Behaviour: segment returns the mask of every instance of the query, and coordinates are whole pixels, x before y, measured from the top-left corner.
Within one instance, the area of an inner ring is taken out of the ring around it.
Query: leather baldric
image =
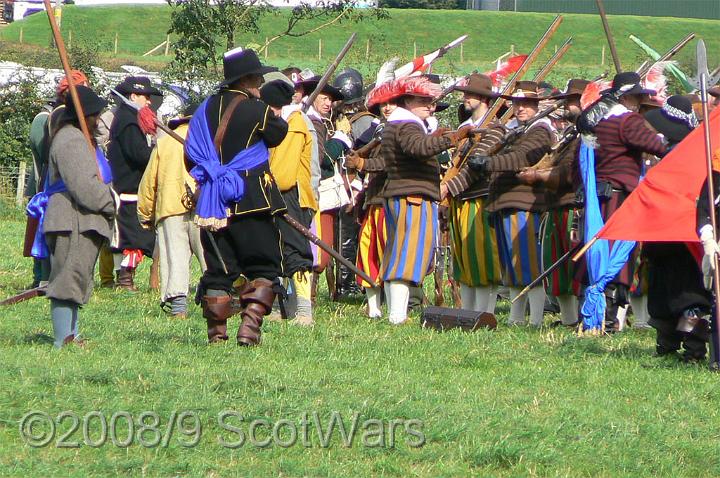
[[[241,94],[236,96],[235,96],[229,104],[226,110],[222,115],[219,125],[214,138],[214,145],[216,150],[221,158],[222,160],[221,145],[231,118],[234,111],[241,102],[247,99],[247,95]]]

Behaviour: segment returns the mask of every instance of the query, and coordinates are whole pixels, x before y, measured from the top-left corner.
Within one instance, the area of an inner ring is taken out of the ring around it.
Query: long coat
[[[114,206],[110,185],[104,184],[99,177],[96,160],[80,130],[69,124],[59,130],[53,139],[50,149],[48,174],[50,185],[62,178],[68,191],[53,194],[49,200],[43,227],[50,251],[51,267],[47,296],[54,299],[71,301],[80,304],[87,303],[92,290],[93,270],[102,243],[111,237]]]

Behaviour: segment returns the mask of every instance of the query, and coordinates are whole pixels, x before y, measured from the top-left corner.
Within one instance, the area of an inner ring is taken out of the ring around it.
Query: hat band
[[[671,118],[681,121],[685,123],[692,129],[698,126],[698,121],[694,113],[687,113],[667,103],[662,107],[662,111]]]
[[[511,96],[519,98],[524,98],[539,99],[538,93],[530,90],[518,90]]]

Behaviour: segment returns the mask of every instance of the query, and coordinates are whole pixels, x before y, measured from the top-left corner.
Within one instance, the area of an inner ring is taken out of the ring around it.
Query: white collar
[[[627,113],[632,112],[622,104],[618,103],[611,107],[603,117],[603,119],[607,119],[613,116],[620,116]]]
[[[544,117],[534,122],[528,129],[530,129],[534,127],[543,125],[547,128],[553,131],[555,130],[550,119],[548,117]],[[506,128],[510,129],[514,129],[520,126],[520,124],[517,118],[513,118],[506,124]]]
[[[291,114],[297,111],[301,111],[301,104],[288,104],[290,105],[283,106],[281,110],[281,117],[286,121],[288,120]]]
[[[427,132],[431,133],[437,130],[439,126],[439,122],[437,118],[434,116],[429,116],[425,121],[427,128]]]
[[[468,126],[466,125],[475,126],[479,126],[480,122],[481,122],[482,118],[480,118],[476,121],[473,120],[471,116],[470,118],[469,118],[459,125],[459,127]]]
[[[424,132],[427,134],[427,129],[423,121],[418,117],[414,114],[408,110],[401,107],[397,107],[390,115],[387,119],[387,123],[402,122],[414,122],[421,126]]]

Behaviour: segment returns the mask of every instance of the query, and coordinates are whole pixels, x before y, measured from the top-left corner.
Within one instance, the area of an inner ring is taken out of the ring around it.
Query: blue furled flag
[[[611,250],[607,239],[598,239],[589,249],[585,255],[590,284],[585,292],[585,300],[582,306],[581,311],[583,322],[583,330],[601,330],[605,315],[606,303],[604,292],[607,285],[624,266],[636,243],[632,241],[615,241]],[[585,189],[585,221],[584,242],[589,243],[604,225],[597,193],[595,174],[595,161],[594,150],[583,142],[580,151],[580,167]]]

